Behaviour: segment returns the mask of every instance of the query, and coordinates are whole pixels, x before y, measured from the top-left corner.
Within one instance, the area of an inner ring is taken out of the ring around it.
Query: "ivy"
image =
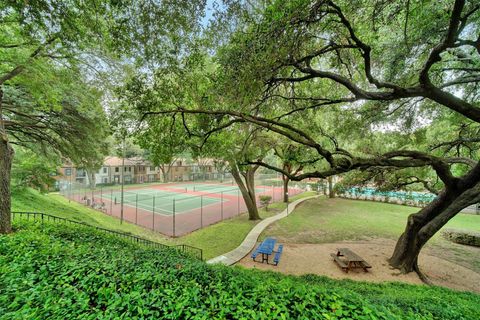
[[[0,236],[0,319],[110,319],[114,318],[137,319],[153,318],[164,319],[397,319],[410,318],[415,319],[434,318],[429,314],[421,316],[412,310],[405,312],[403,316],[396,316],[383,306],[370,304],[352,291],[348,292],[334,285],[317,282],[317,277],[304,278],[219,266],[211,266],[199,261],[191,260],[174,251],[145,248],[77,226],[60,226],[46,223],[43,227],[26,222],[18,225],[15,234]],[[450,310],[446,314],[457,320],[458,312]],[[442,306],[447,311],[449,306]]]

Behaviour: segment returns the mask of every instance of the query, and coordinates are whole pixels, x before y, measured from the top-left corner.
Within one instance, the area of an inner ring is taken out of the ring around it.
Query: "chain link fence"
[[[61,194],[71,200],[85,205],[109,215],[173,237],[180,236],[204,227],[239,215],[248,211],[247,206],[237,185],[230,179],[223,179],[219,180],[196,181],[177,183],[152,183],[137,185],[124,185],[123,199],[120,185],[109,186],[100,185],[93,189],[81,184],[68,181],[60,181],[59,188]],[[262,206],[266,199],[270,203],[283,201],[284,195],[282,181],[278,181],[277,175],[258,175],[255,190],[256,195],[255,199],[258,207]],[[288,195],[293,196],[306,190],[306,185],[292,182],[288,190]]]
[[[373,188],[365,187],[353,187],[353,188],[338,190],[337,193],[339,197],[360,200],[365,200],[412,206],[419,207],[424,207],[434,200],[437,196],[434,194],[425,192],[403,191],[381,191]],[[462,210],[463,213],[480,214],[480,204],[474,204]]]

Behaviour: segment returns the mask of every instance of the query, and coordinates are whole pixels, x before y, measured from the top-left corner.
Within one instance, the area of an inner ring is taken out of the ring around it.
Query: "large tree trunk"
[[[92,170],[87,170],[87,172],[89,183],[90,188],[93,190],[96,188],[95,174],[95,170],[91,169]]]
[[[283,201],[284,203],[288,203],[289,199],[288,190],[289,181],[290,181],[289,177],[283,174],[282,173],[283,187]],[[290,163],[286,162],[284,162],[283,165],[283,170],[289,173],[293,172],[292,171],[292,166]]]
[[[12,160],[14,155],[14,151],[9,143],[7,138],[6,133],[2,133],[0,140],[0,234],[11,233],[11,202],[10,183],[10,179]]]
[[[443,190],[436,199],[420,211],[409,216],[405,230],[398,240],[392,256],[389,260],[390,265],[401,270],[404,273],[418,271],[417,261],[419,253],[427,241],[437,232],[452,218],[463,209],[479,201],[480,201],[480,179],[475,177],[471,173],[466,179],[462,179],[455,187]],[[473,173],[475,169],[470,172]]]
[[[169,171],[169,170],[167,171],[164,166],[160,166],[160,169],[162,173],[163,181],[165,183],[169,181],[168,177]]]
[[[256,201],[255,189],[254,184],[254,174],[258,167],[259,166],[252,166],[247,169],[246,172],[240,173],[236,164],[234,162],[232,165],[232,174],[239,188],[248,210],[249,220],[259,220],[260,218]],[[243,175],[245,182],[245,184],[242,178]]]
[[[330,176],[327,178],[328,182],[328,194],[329,198],[333,198],[335,197],[335,193],[333,189],[333,181],[331,176]]]
[[[289,200],[288,187],[290,179],[287,176],[283,175],[282,174],[283,186],[283,201],[284,203],[288,203]]]

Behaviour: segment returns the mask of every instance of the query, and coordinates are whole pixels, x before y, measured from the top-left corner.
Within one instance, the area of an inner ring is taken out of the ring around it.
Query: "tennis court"
[[[183,188],[178,188],[179,192],[174,192],[156,189],[146,188],[148,189],[140,189],[133,192],[124,192],[124,205],[149,211],[158,214],[171,215],[189,211],[221,202],[222,198],[217,198],[206,196],[200,197],[194,194],[184,192]],[[115,203],[120,203],[121,199],[121,191],[115,191],[117,192],[108,193],[102,196],[103,199],[106,199]]]
[[[170,236],[180,236],[204,227],[239,215],[247,210],[245,202],[237,185],[231,183],[193,182],[167,183],[151,184],[144,186],[126,186],[124,191],[123,208],[121,204],[121,191],[119,186],[101,187],[94,190],[90,190],[83,187],[75,190],[71,189],[65,195],[70,199],[94,208],[107,214],[118,218]],[[260,196],[265,195],[270,196],[272,202],[281,201],[283,196],[283,189],[275,185],[268,186],[262,185],[256,185],[256,203],[260,207]],[[290,195],[300,193],[301,189],[293,188],[288,190]]]
[[[225,184],[220,184],[198,183],[186,183],[182,184],[178,184],[169,187],[173,189],[178,189],[179,191],[192,192],[197,192],[212,193],[230,195],[238,195],[239,191],[239,187],[231,183]],[[264,188],[255,188],[256,193],[262,193],[264,190]]]

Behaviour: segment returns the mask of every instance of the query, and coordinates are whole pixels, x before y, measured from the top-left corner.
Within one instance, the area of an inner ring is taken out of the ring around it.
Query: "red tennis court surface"
[[[125,187],[123,216],[124,220],[169,236],[180,236],[220,221],[234,217],[247,211],[243,198],[236,186],[228,185],[198,183],[171,183],[156,185]],[[109,188],[98,188],[94,191],[85,189],[63,194],[70,199],[92,207],[109,215],[119,218],[121,217],[120,190],[118,186]],[[271,186],[256,186],[256,193],[257,205],[260,206],[259,196],[268,195],[272,197],[272,202],[283,201],[283,188]],[[300,188],[291,188],[288,195],[292,196],[302,192]]]

